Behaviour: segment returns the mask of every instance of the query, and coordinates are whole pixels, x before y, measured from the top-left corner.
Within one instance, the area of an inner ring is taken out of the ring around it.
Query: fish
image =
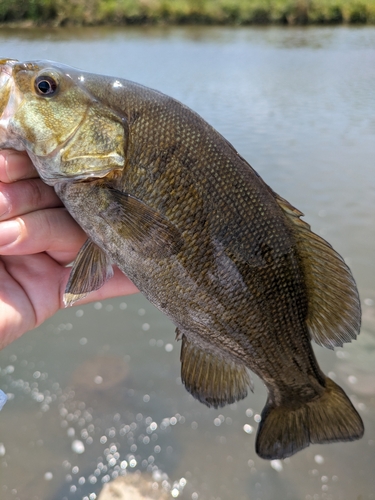
[[[343,390],[319,368],[311,341],[330,349],[355,339],[360,331],[361,309],[357,286],[350,270],[340,255],[301,218],[303,214],[270,188],[228,141],[196,113],[180,102],[160,92],[124,79],[88,73],[62,64],[43,60],[21,62],[3,58],[0,62],[0,146],[27,152],[43,181],[53,187],[68,211],[87,234],[87,240],[74,260],[64,297],[65,304],[69,305],[102,286],[113,274],[113,264],[127,275],[144,295],[176,325],[176,339],[181,341],[181,379],[188,392],[205,405],[216,408],[241,400],[253,389],[250,371],[259,376],[269,391],[257,432],[255,447],[257,455],[269,460],[286,458],[312,444],[356,440],[364,435],[362,419]]]

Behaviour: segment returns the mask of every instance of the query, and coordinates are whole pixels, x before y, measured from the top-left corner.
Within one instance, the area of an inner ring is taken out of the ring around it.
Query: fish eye
[[[39,95],[44,96],[50,97],[54,95],[56,92],[58,88],[58,82],[52,77],[48,75],[39,75],[35,80],[34,85],[36,90]]]

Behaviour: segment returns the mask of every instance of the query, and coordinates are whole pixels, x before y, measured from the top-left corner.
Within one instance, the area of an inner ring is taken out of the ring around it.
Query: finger
[[[72,261],[80,248],[87,238],[83,231],[64,208],[53,208],[51,209],[39,210],[0,223],[0,255],[25,255],[46,252],[61,264],[65,265]]]
[[[48,186],[40,179],[29,179],[8,184],[0,183],[0,220],[4,220],[31,212],[47,208],[52,208],[62,206],[62,202],[58,197],[52,187]]]
[[[0,280],[2,284],[0,291],[0,349],[11,343],[25,332],[38,326],[59,309],[64,307],[63,296],[70,271],[69,268],[62,267],[46,254],[18,256],[5,256],[0,262]],[[117,296],[127,295],[138,292],[134,284],[115,267],[115,275],[101,289],[91,293],[85,298],[78,302],[77,305]]]
[[[22,179],[27,179],[39,177],[39,176],[29,157],[25,152],[21,152],[14,150],[0,150],[0,182],[9,183]]]

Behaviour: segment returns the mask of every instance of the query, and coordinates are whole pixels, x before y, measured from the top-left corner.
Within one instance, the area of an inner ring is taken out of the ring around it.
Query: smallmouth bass
[[[360,304],[356,285],[349,269],[340,256],[301,219],[302,214],[272,190],[224,138],[194,112],[168,96],[126,80],[91,74],[49,61],[20,62],[5,58],[0,61],[0,147],[27,151],[42,179],[54,188],[69,212],[89,236],[74,262],[64,298],[67,306],[99,287],[112,276],[112,264],[116,264],[156,307],[167,314],[177,327],[177,337],[181,342],[181,376],[186,389],[197,399],[208,406],[219,407],[244,398],[251,387],[250,369],[263,380],[268,390],[268,397],[257,434],[256,452],[265,459],[285,458],[311,444],[360,439],[364,431],[361,419],[342,389],[320,371],[310,340],[331,349],[356,338],[360,327]]]

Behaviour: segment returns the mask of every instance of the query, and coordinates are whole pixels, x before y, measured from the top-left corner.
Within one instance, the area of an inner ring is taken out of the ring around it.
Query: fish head
[[[10,148],[27,151],[43,180],[52,185],[63,180],[78,180],[103,177],[113,170],[122,169],[124,164],[124,149],[126,141],[125,118],[101,103],[88,89],[85,84],[85,73],[71,67],[49,61],[39,61],[21,62],[11,59],[1,59],[0,64],[0,148]]]

